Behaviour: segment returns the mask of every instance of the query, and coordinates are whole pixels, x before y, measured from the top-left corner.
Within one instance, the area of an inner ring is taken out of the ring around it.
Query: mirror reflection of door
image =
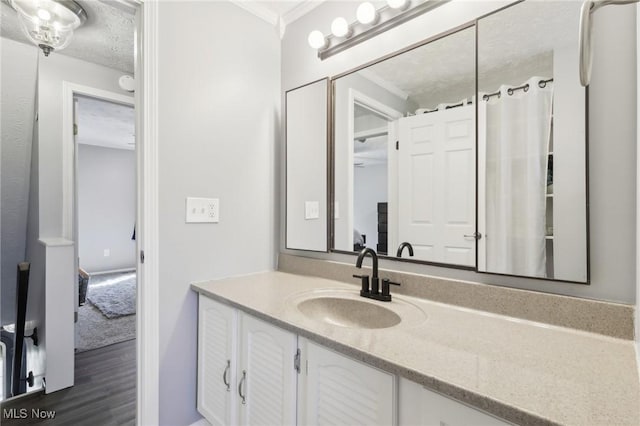
[[[355,251],[368,246],[383,255],[396,256],[400,243],[407,242],[413,246],[415,260],[469,267],[475,266],[475,39],[474,27],[468,27],[451,34],[334,80],[334,102],[335,202],[338,207],[334,220],[334,250]]]
[[[434,262],[471,266],[475,264],[475,121],[475,109],[471,100],[463,100],[458,104],[442,106],[436,110],[401,119],[399,129],[399,168],[398,179],[399,241],[410,241],[417,258]]]

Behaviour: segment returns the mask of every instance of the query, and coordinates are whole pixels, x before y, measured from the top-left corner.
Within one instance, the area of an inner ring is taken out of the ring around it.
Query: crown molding
[[[230,0],[231,3],[243,9],[257,17],[265,21],[274,27],[278,27],[280,22],[280,16],[275,12],[271,10],[257,1]]]
[[[298,4],[283,14],[282,14],[281,18],[285,25],[290,24],[308,13],[326,1],[327,0],[304,0],[297,2]]]
[[[296,5],[281,15],[275,12],[257,0],[230,0],[230,2],[272,25],[277,29],[281,38],[283,37],[286,30],[286,26],[297,20],[317,7],[327,0],[301,0],[296,2]]]

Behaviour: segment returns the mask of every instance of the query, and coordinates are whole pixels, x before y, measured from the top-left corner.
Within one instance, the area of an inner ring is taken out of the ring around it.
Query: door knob
[[[474,232],[473,234],[466,234],[465,233],[464,238],[473,238],[477,240],[481,239],[482,238],[482,234],[478,232]]]

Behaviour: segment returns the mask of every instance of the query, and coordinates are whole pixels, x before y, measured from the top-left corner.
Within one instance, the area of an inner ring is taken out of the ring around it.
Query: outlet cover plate
[[[317,201],[306,201],[305,204],[305,220],[319,219],[319,202]]]
[[[185,219],[186,223],[219,223],[219,199],[215,198],[207,198],[187,197],[186,202],[186,206]]]

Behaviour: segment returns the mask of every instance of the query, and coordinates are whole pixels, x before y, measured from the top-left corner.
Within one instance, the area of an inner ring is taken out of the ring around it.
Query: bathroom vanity
[[[638,424],[640,393],[632,341],[524,320],[398,294],[388,303],[359,297],[359,286],[322,278],[279,272],[266,272],[253,275],[192,284],[192,289],[199,293],[198,410],[211,424],[401,424],[497,425],[508,424]]]
[[[617,162],[607,160],[613,125],[601,111],[619,100],[610,98],[613,81],[597,75],[590,87],[581,86],[578,31],[582,17],[580,1],[516,1],[468,12],[471,3],[448,2],[433,13],[431,24],[405,28],[414,35],[401,45],[384,38],[372,51],[353,50],[355,59],[310,61],[308,78],[286,76],[284,121],[285,151],[283,234],[278,271],[191,285],[199,295],[198,409],[212,424],[535,425],[640,425],[640,387],[634,348],[633,306],[603,301],[624,299],[607,296],[606,287],[632,281],[633,259],[618,261],[629,249],[620,248],[604,218],[625,206],[622,200],[606,201],[623,177],[612,183],[600,171]],[[359,297],[368,284],[351,276],[359,273],[364,250],[375,251],[382,260],[380,277],[399,283],[390,302]],[[614,43],[596,35],[596,52],[622,54]],[[612,16],[603,16],[598,25],[617,25]],[[636,142],[630,139],[618,141],[621,148]],[[458,14],[471,20],[450,19]]]

